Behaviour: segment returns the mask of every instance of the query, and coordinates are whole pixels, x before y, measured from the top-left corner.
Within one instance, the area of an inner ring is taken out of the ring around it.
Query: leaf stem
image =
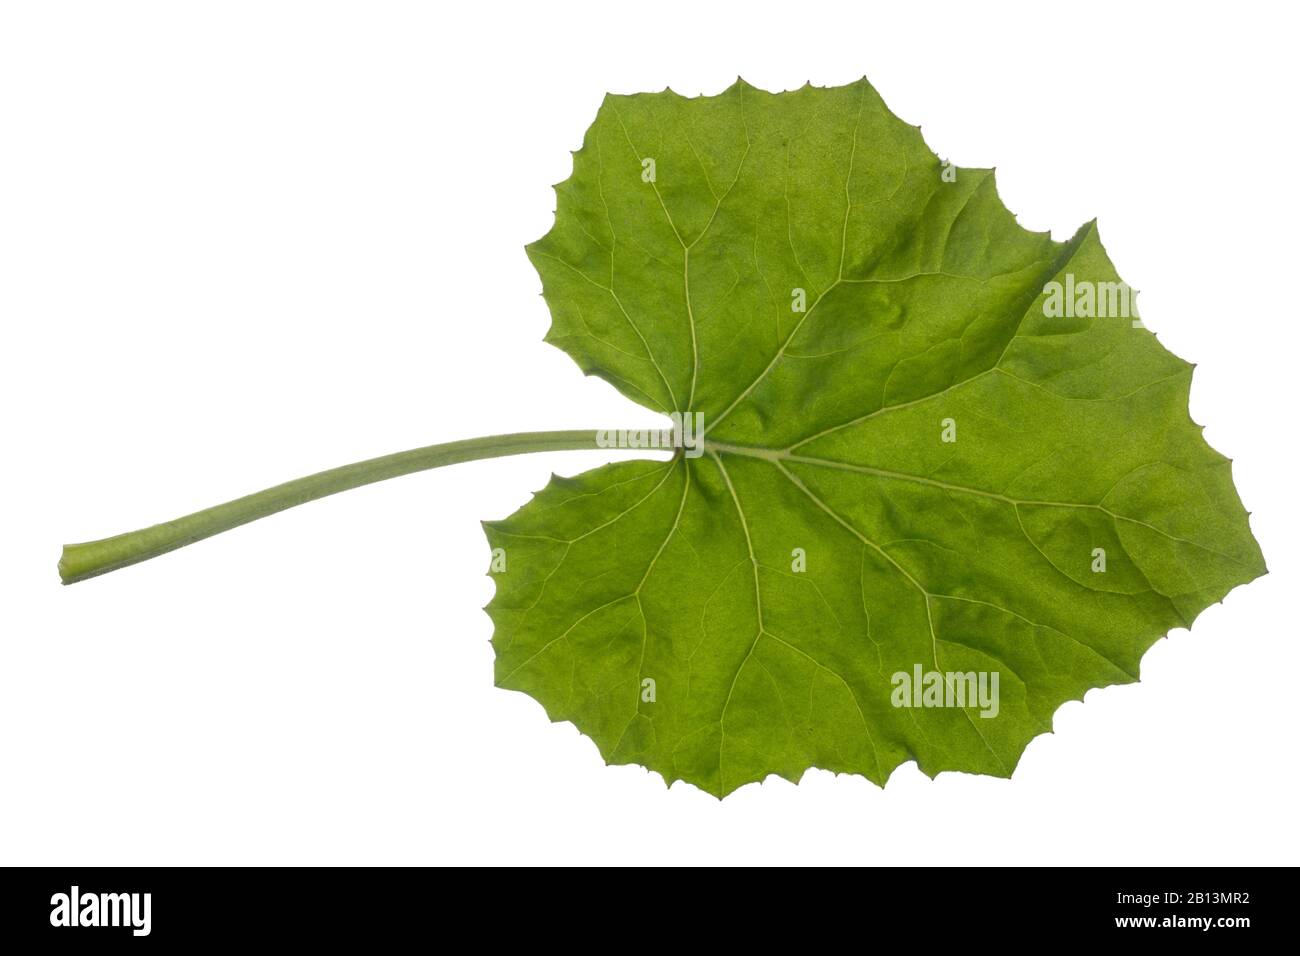
[[[135,564],[280,511],[339,492],[407,474],[461,462],[544,451],[598,449],[596,429],[505,434],[444,443],[378,457],[300,478],[164,523],[97,541],[65,545],[57,568],[64,585],[69,584]]]

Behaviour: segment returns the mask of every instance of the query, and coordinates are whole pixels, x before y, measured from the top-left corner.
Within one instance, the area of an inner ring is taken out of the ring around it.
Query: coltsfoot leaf
[[[486,524],[490,544],[509,555],[491,604],[498,684],[536,697],[553,720],[571,720],[612,763],[636,763],[719,796],[773,773],[795,781],[810,766],[863,775],[881,785],[908,758],[930,776],[946,769],[1009,776],[1030,739],[1050,728],[1055,709],[1093,688],[1136,680],[1143,652],[1158,638],[1266,570],[1224,458],[1209,447],[1187,413],[1192,367],[1156,342],[1089,223],[1065,244],[1022,229],[998,199],[992,171],[948,166],[862,82],[769,95],[739,81],[719,96],[687,99],[670,92],[607,97],[559,194],[555,227],[529,249],[554,320],[547,340],[648,408],[703,414],[704,455],[609,465],[570,479],[557,478],[508,520]]]

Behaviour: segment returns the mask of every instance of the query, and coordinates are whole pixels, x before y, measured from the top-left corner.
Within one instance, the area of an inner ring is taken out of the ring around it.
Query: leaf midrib
[[[789,449],[774,450],[761,447],[736,445],[704,439],[704,450],[765,460],[782,467],[781,463],[788,462],[876,476],[880,478],[913,482],[955,492],[969,494],[1000,501],[1013,507],[1030,506],[1085,509],[1098,511],[1118,521],[1123,521],[1145,528],[1170,540],[1185,544],[1232,562],[1240,567],[1251,568],[1248,563],[1239,558],[1187,538],[1172,534],[1152,524],[1112,510],[1099,503],[1017,498],[993,491],[893,470],[860,465],[812,456],[795,454]]]

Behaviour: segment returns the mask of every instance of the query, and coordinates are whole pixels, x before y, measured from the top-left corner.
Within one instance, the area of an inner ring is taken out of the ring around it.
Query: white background
[[[1297,863],[1296,442],[1296,26],[1283,4],[1232,3],[1211,14],[1187,5],[702,3],[563,4],[227,3],[4,3],[0,17],[0,365],[4,431],[0,533],[0,864],[577,862],[1142,863]],[[555,471],[573,474],[609,459],[605,453],[561,453],[470,464],[402,479],[315,503],[103,578],[63,589],[54,571],[60,544],[129,530],[329,466],[436,441],[518,430],[653,424],[659,421],[540,341],[549,319],[522,246],[550,228],[553,192],[606,90],[718,93],[738,75],[767,90],[847,83],[865,73],[895,111],[959,166],[997,166],[1001,196],[1025,226],[1065,238],[1093,215],[1119,272],[1142,293],[1144,321],[1174,353],[1197,362],[1191,413],[1227,456],[1272,571],[1146,654],[1141,684],[1095,691],[1057,713],[1056,733],[1033,741],[1012,782],[900,767],[886,788],[813,770],[798,787],[776,779],[721,801],[634,767],[605,768],[592,743],[525,696],[493,688],[486,547],[477,521],[510,514]]]

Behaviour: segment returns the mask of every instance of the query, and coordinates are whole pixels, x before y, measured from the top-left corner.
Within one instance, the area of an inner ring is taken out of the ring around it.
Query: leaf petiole
[[[143,561],[291,507],[357,487],[424,470],[467,461],[546,451],[599,449],[596,429],[504,434],[450,442],[400,452],[331,469],[288,482],[157,525],[95,541],[65,545],[57,568],[63,583],[70,584]]]

